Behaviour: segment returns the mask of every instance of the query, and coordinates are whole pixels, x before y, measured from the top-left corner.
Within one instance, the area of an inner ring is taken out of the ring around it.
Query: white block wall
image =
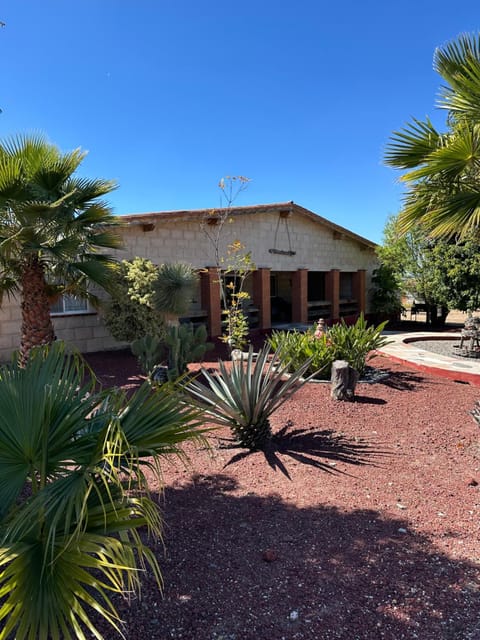
[[[334,269],[350,272],[365,268],[367,297],[371,284],[371,274],[377,263],[374,250],[346,236],[338,236],[330,229],[295,212],[287,219],[279,219],[276,213],[252,213],[232,217],[233,222],[225,224],[222,245],[219,252],[226,256],[227,245],[239,239],[251,253],[253,261],[257,267],[268,267],[275,271],[291,272],[301,268],[317,271],[327,271]],[[157,221],[153,231],[144,231],[141,225],[135,224],[122,229],[126,249],[117,253],[118,259],[131,259],[137,256],[148,258],[157,264],[167,262],[184,261],[197,268],[215,265],[214,249],[201,229],[199,220],[178,218],[170,221]],[[54,317],[55,332],[58,338],[66,341],[84,352],[90,352],[123,347],[111,337],[97,313]],[[13,351],[19,348],[21,316],[18,303],[4,299],[0,312],[0,360],[4,361],[10,358]],[[296,251],[293,256],[268,253],[271,248]],[[199,295],[194,306],[200,308]],[[290,245],[288,239],[287,224],[290,238]]]

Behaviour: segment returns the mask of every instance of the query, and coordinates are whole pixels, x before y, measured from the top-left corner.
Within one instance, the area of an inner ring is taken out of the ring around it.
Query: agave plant
[[[281,363],[276,351],[269,361],[270,348],[266,343],[255,359],[252,345],[246,356],[232,362],[231,367],[220,360],[218,372],[214,373],[201,369],[207,385],[195,379],[186,386],[186,390],[190,395],[193,405],[205,411],[208,418],[214,423],[230,427],[235,441],[241,446],[253,450],[264,449],[272,435],[270,415],[287,400],[306,382],[313,376],[302,378],[310,365],[310,361],[306,360],[294,373],[287,375],[289,363]]]
[[[120,391],[95,392],[95,381],[87,382],[85,366],[78,356],[66,356],[60,344],[34,352],[24,368],[14,364],[0,369],[0,638],[47,640],[103,638],[93,619],[100,615],[121,632],[121,624],[111,595],[139,590],[141,569],[150,568],[160,586],[161,576],[157,560],[139,532],[141,526],[154,536],[161,536],[162,522],[157,506],[148,492],[145,472],[147,468],[158,474],[161,456],[173,454],[182,455],[181,443],[191,439],[204,440],[197,412],[179,402],[177,393],[168,384],[153,394],[149,384],[144,385],[129,399]]]

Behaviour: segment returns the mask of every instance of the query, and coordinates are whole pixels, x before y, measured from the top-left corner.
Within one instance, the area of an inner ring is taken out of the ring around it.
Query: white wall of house
[[[237,239],[245,245],[247,251],[251,251],[253,261],[259,267],[268,267],[276,271],[292,271],[302,268],[319,271],[327,271],[334,269],[349,271],[364,269],[370,272],[374,268],[375,258],[374,251],[345,236],[341,237],[320,224],[294,213],[287,219],[290,239],[289,243],[284,219],[280,221],[275,242],[278,219],[276,215],[265,213],[256,213],[232,218],[232,222],[225,225],[220,255],[226,255],[227,245]],[[200,228],[200,221],[177,218],[170,221],[159,221],[152,231],[143,231],[142,225],[131,225],[123,230],[127,251],[121,253],[128,259],[138,256],[145,256],[157,263],[176,261],[187,261],[197,268],[214,265],[214,254],[212,246]],[[283,250],[291,249],[297,253],[292,256],[273,254],[268,251],[273,248]]]
[[[227,245],[239,239],[251,253],[254,264],[258,267],[268,267],[275,271],[291,272],[301,268],[317,271],[327,271],[334,269],[350,272],[362,269],[366,271],[366,291],[371,287],[371,274],[376,265],[376,257],[373,248],[294,211],[289,218],[280,218],[276,212],[244,214],[232,217],[232,222],[225,224],[220,254],[226,256]],[[215,264],[213,247],[201,229],[200,220],[172,214],[170,220],[151,218],[154,228],[148,231],[146,225],[132,223],[122,229],[126,249],[117,253],[119,259],[131,259],[137,256],[148,258],[158,265],[165,262],[185,261],[198,269]],[[124,347],[111,337],[104,325],[100,314],[93,312],[88,314],[60,316],[54,318],[56,336],[84,352],[89,352]],[[21,317],[19,304],[15,301],[4,299],[0,311],[0,361],[8,360],[14,350],[19,348]],[[294,255],[270,254],[269,249],[296,251]],[[199,295],[192,306],[200,308]]]

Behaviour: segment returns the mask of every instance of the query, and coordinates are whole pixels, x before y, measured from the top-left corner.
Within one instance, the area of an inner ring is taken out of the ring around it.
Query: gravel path
[[[455,355],[452,350],[453,345],[460,345],[460,340],[458,336],[457,338],[437,340],[420,340],[409,343],[416,348],[421,349],[441,355],[453,357],[460,360],[465,360],[466,358],[462,356]]]

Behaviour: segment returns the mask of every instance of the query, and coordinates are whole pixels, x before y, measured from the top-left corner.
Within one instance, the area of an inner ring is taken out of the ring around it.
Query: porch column
[[[340,315],[340,271],[337,269],[331,269],[326,275],[326,298],[331,304],[331,320],[338,320]]]
[[[292,282],[292,321],[296,323],[308,323],[308,269],[301,268],[293,273]]]
[[[270,268],[259,268],[253,272],[253,303],[259,310],[259,329],[271,329],[271,315]]]
[[[353,274],[353,281],[352,285],[353,293],[353,297],[357,300],[359,312],[365,314],[366,308],[366,270],[361,269]]]
[[[207,312],[208,332],[210,337],[216,337],[222,334],[221,315],[221,308],[220,287],[218,271],[216,267],[208,267],[201,272],[201,296],[202,308]]]

